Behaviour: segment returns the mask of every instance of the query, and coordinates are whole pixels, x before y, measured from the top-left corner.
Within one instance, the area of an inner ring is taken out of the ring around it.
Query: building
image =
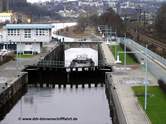
[[[0,14],[0,23],[12,23],[13,19],[13,13],[7,12],[3,12],[1,13]]]
[[[15,44],[16,45],[15,50],[17,47],[17,52],[24,54],[28,53],[28,54],[32,53],[33,55],[34,53],[36,54],[41,52],[41,48],[44,43],[47,43],[51,41],[52,37],[51,30],[53,26],[50,24],[6,24],[8,25],[4,26],[4,30],[2,34],[2,43],[7,44],[8,44],[8,47],[6,45],[6,48],[10,48],[9,47],[11,43],[11,45]]]

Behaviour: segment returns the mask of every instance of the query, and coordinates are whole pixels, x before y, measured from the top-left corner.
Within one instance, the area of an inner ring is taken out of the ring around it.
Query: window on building
[[[45,34],[46,32],[47,34],[47,29],[36,29],[36,36],[44,36]]]
[[[25,29],[24,32],[24,38],[31,38],[31,29]]]
[[[16,36],[20,35],[20,30],[16,29],[8,29],[8,36]]]

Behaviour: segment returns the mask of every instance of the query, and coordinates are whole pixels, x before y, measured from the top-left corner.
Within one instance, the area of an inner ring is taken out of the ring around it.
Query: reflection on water
[[[80,88],[76,89],[74,88],[72,89],[67,87],[66,89],[62,89],[54,88],[56,89],[44,88],[29,88],[29,89],[26,95],[22,97],[22,98],[6,116],[5,119],[0,122],[0,124],[111,124],[111,119],[109,116],[109,107],[106,98],[104,88],[99,87],[97,88],[90,88],[92,89],[86,88],[84,89]]]

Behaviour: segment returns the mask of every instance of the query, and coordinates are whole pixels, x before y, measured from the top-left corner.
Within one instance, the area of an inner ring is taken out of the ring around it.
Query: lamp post
[[[18,54],[19,56],[18,51],[18,43],[16,41],[16,64],[17,76],[19,76],[18,61],[19,58],[17,57],[19,57]]]
[[[148,74],[147,76],[148,69],[147,71],[148,67],[148,63],[147,65],[148,61],[147,60],[148,58],[147,53],[148,45],[146,45],[145,54],[146,57],[145,62],[146,60],[145,65],[145,70],[146,68],[145,73],[145,77],[144,81],[145,89],[145,95],[144,99],[145,97],[144,104],[144,109],[147,110],[147,94],[148,96],[147,92],[148,78]]]
[[[126,62],[127,64],[126,59],[126,40],[127,42],[126,38],[126,34],[125,33],[124,42],[124,49],[125,53],[124,54],[124,65],[126,69]]]
[[[144,91],[145,89],[144,94],[144,109],[147,110],[147,95],[148,97],[147,91],[148,93],[147,89],[148,85],[148,73],[147,75],[148,71],[148,56],[147,52],[148,46],[147,44],[143,53],[143,51],[141,52],[137,51],[137,52],[128,51],[122,52],[123,51],[118,52],[116,63],[119,63],[117,64],[121,63],[119,55],[121,53],[126,53],[124,54],[130,53],[128,54],[132,53],[141,54],[145,56],[144,59],[145,57],[144,61],[145,61],[144,65],[145,63],[145,68],[144,83]]]

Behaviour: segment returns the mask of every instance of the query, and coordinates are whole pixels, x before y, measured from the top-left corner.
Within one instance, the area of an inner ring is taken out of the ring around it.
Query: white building
[[[12,22],[13,14],[12,13],[8,13],[4,12],[5,13],[0,13],[0,23],[5,23],[6,22],[11,23]]]
[[[4,30],[2,34],[2,40],[1,42],[13,44],[16,44],[17,52],[25,54],[26,53],[39,53],[41,52],[41,48],[43,44],[43,43],[47,43],[50,42],[52,37],[51,30],[53,26],[50,24],[7,24],[4,28]]]

